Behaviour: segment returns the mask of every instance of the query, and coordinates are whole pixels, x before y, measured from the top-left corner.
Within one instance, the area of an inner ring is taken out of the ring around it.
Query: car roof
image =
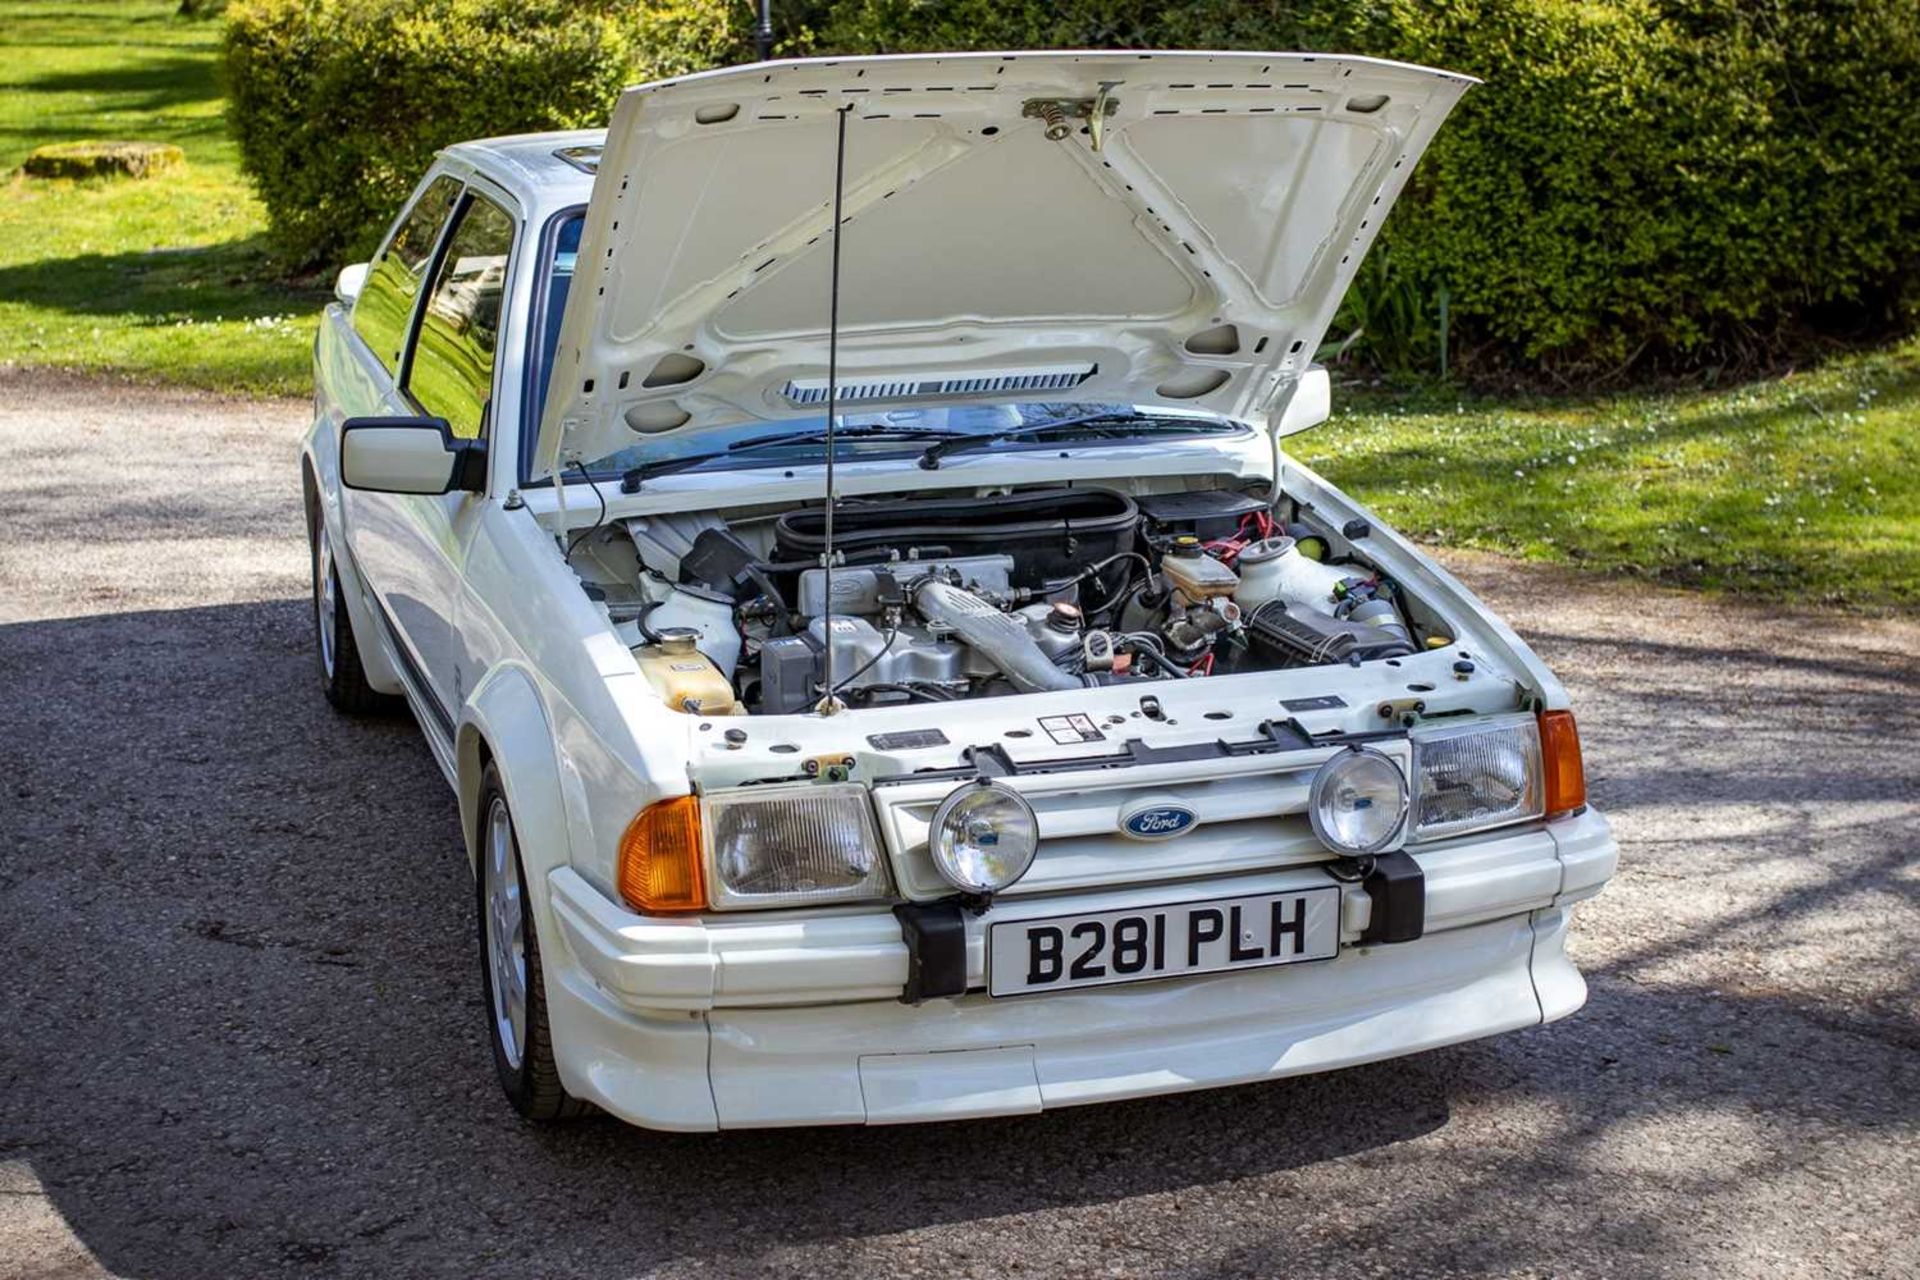
[[[605,128],[521,134],[461,142],[445,148],[440,154],[449,161],[464,163],[518,196],[531,212],[539,207],[583,203],[589,196],[601,148],[606,140]]]

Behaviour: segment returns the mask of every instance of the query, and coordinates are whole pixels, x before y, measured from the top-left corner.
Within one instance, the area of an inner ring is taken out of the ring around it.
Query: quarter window
[[[460,195],[461,184],[450,176],[441,176],[429,185],[372,264],[353,311],[352,325],[389,373],[397,373],[416,300],[438,239]]]
[[[540,313],[540,329],[533,368],[537,383],[537,394],[531,421],[536,424],[542,421],[561,326],[574,273],[585,215],[576,213],[565,216],[553,236],[553,252],[546,278],[547,295]]]
[[[485,198],[474,194],[454,228],[424,309],[407,375],[407,390],[424,410],[446,420],[455,436],[471,438],[482,434],[498,342],[502,300],[515,224],[506,212]]]

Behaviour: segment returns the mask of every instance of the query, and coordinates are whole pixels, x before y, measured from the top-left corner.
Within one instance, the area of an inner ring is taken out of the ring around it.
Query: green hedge
[[[1421,170],[1416,197],[1391,227],[1396,259],[1425,290],[1448,286],[1456,316],[1498,356],[1516,355],[1585,380],[1635,368],[1722,363],[1749,365],[1824,328],[1858,335],[1897,328],[1920,272],[1920,132],[1911,124],[1912,87],[1920,82],[1920,7],[1909,0],[1800,0],[1780,6],[1737,0],[1618,0],[1606,5],[1537,2],[1425,7],[1397,3],[1361,12],[1344,44],[1477,73],[1488,83],[1469,97]]]
[[[1865,336],[1912,322],[1920,295],[1920,131],[1909,120],[1920,75],[1920,7],[1911,0],[1462,0],[1446,5],[1398,0],[781,0],[774,6],[786,53],[1054,47],[1322,48],[1419,61],[1483,77],[1419,169],[1344,320],[1370,327],[1359,346],[1381,365],[1432,369],[1445,331],[1455,367],[1482,374],[1522,366],[1575,382],[1659,369],[1750,363],[1825,333]],[[753,6],[741,0],[537,0],[236,0],[228,38],[235,125],[283,245],[311,261],[365,251],[435,147],[461,137],[604,119],[620,83],[747,57]]]
[[[1920,131],[1911,120],[1920,72],[1920,5],[1910,0],[1454,0],[1307,0],[1289,5],[1228,0],[847,0],[807,8],[821,47],[848,52],[980,47],[1314,48],[1404,59],[1482,77],[1430,152],[1383,233],[1384,263],[1374,263],[1346,320],[1388,313],[1400,322],[1372,336],[1377,361],[1432,369],[1439,298],[1448,299],[1455,361],[1484,372],[1522,365],[1569,380],[1601,380],[1621,371],[1752,363],[1826,332],[1861,337],[1912,324],[1920,297]]]
[[[326,265],[366,257],[437,149],[458,140],[518,132],[603,124],[620,89],[637,79],[698,69],[725,57],[731,35],[715,5],[641,6],[612,0],[234,0],[224,38],[232,125],[247,169],[267,208],[270,231],[282,250],[303,264]]]

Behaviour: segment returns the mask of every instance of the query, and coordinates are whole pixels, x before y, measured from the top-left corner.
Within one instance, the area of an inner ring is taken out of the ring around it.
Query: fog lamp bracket
[[[902,903],[893,907],[908,951],[908,974],[900,998],[903,1003],[916,1004],[928,998],[964,995],[968,986],[965,916],[965,904],[958,898],[931,903]]]
[[[1425,906],[1424,874],[1416,860],[1403,849],[1371,856],[1359,884],[1372,901],[1369,922],[1359,940],[1364,945],[1399,943],[1417,940],[1424,934]]]

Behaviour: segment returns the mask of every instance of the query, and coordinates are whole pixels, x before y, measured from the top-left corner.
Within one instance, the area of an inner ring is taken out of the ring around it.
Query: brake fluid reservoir
[[[1201,549],[1196,539],[1184,537],[1177,540],[1161,560],[1161,571],[1168,585],[1191,602],[1199,603],[1215,597],[1233,595],[1240,584],[1240,577],[1230,568]]]
[[[1241,581],[1233,599],[1244,609],[1249,611],[1272,599],[1308,607],[1331,617],[1335,608],[1334,587],[1341,581],[1357,575],[1349,568],[1325,565],[1303,556],[1294,538],[1282,535],[1248,545],[1236,559]]]
[[[660,638],[657,643],[636,648],[633,653],[643,675],[668,706],[678,711],[711,715],[742,714],[745,709],[737,704],[732,685],[714,664],[697,646],[698,633],[690,628],[670,628],[656,631]]]

